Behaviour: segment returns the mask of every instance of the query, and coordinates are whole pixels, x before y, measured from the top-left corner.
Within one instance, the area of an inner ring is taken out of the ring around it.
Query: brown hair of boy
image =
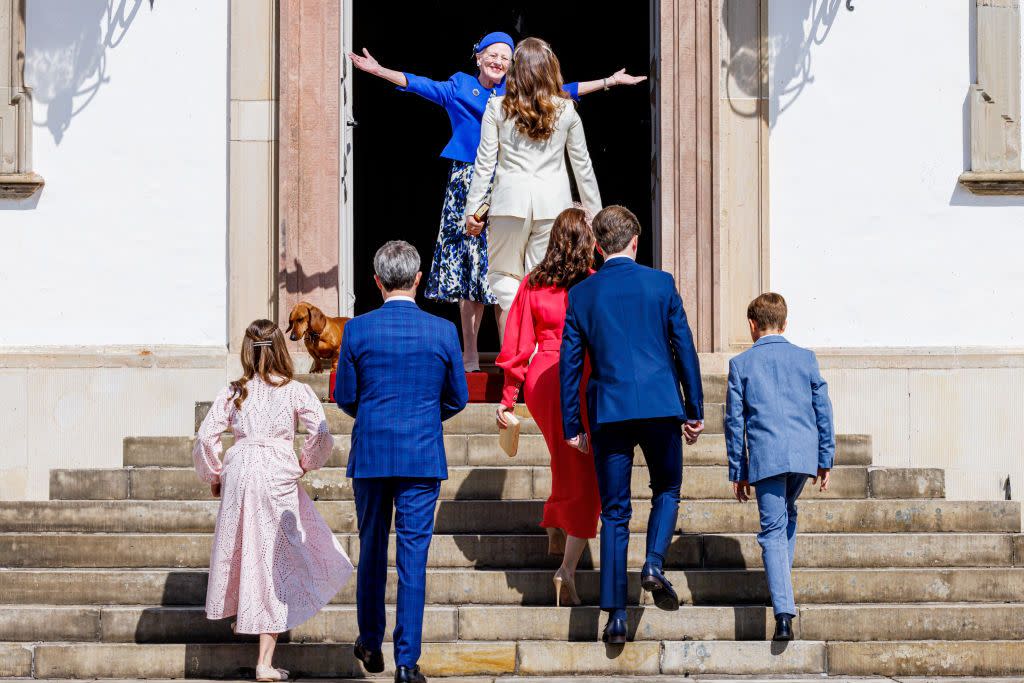
[[[747,311],[747,318],[755,323],[759,331],[763,332],[767,330],[782,330],[786,324],[788,312],[786,301],[781,295],[771,292],[767,292],[754,299],[749,305]]]

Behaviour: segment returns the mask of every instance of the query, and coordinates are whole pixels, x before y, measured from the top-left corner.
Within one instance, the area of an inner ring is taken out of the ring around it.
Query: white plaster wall
[[[972,80],[972,2],[965,0],[902,0],[898,2],[854,1],[855,11],[847,12],[842,1],[791,0],[770,3],[771,62],[770,213],[771,287],[788,298],[791,313],[790,336],[796,343],[822,347],[939,346],[1024,346],[1024,265],[1024,198],[975,197],[957,185],[957,176],[969,166],[967,89]]]
[[[46,186],[33,200],[0,202],[3,247],[0,251],[0,346],[142,344],[225,345],[226,287],[228,8],[226,0],[106,0],[28,0],[26,81],[34,88],[34,169],[45,178]]]

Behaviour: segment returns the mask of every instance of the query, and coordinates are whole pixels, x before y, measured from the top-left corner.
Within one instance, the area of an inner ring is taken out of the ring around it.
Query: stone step
[[[613,648],[597,642],[533,641],[425,643],[420,663],[426,677],[519,675],[525,677],[578,675],[589,676],[677,676],[721,675],[762,676],[829,674],[836,676],[1019,676],[1024,674],[1024,644],[1020,641],[916,641],[852,642],[795,641],[784,645],[765,641],[640,641]],[[255,650],[251,643],[211,644],[0,643],[0,674],[36,678],[251,678]],[[275,656],[275,665],[289,669],[294,677],[360,677],[364,674],[348,643],[325,644],[281,644]],[[390,644],[384,645],[385,662],[390,668],[393,658]]]
[[[55,469],[50,471],[50,499],[55,500],[205,500],[210,498],[209,485],[202,482],[192,468],[146,468],[89,469]],[[861,499],[871,497],[895,499],[914,498],[942,498],[944,494],[944,475],[941,469],[889,469],[842,466],[833,469],[829,491],[820,491],[809,482],[801,496],[805,499]],[[448,479],[442,482],[440,500],[545,500],[551,495],[551,468],[542,466],[520,466],[511,464],[503,467],[450,466]],[[733,499],[727,468],[722,466],[689,466],[684,468],[680,494],[682,499]],[[314,500],[353,500],[352,481],[341,468],[325,468],[305,475],[300,483]],[[631,486],[634,499],[648,499],[651,495],[649,470],[641,465],[633,468]]]
[[[445,444],[449,466],[547,466],[551,458],[543,437],[538,434],[521,434],[518,455],[511,459],[498,448],[496,432],[474,435],[445,434]],[[192,467],[193,437],[129,437],[124,439],[123,452],[123,465],[135,467]],[[704,434],[694,446],[684,446],[684,466],[727,465],[724,436],[720,434]],[[872,447],[870,435],[836,435],[836,466],[868,466],[872,464]],[[333,467],[346,467],[351,437],[347,434],[335,435],[335,449],[327,465]],[[226,449],[235,440],[227,433],[222,439]],[[305,435],[296,437],[296,451],[305,442]],[[642,462],[642,456],[637,448],[637,462]]]
[[[497,434],[495,415],[497,404],[469,404],[467,408],[444,423],[445,434]],[[324,409],[331,434],[351,434],[353,419],[345,414],[334,404],[324,404]],[[705,434],[723,434],[723,421],[724,403],[705,403]],[[197,402],[195,408],[195,429],[197,432],[210,407],[210,402]],[[530,418],[524,418],[521,422],[521,434],[540,434],[536,421]],[[304,432],[304,426],[299,431]]]
[[[727,374],[703,374],[702,379],[702,385],[704,401],[709,402],[724,403],[726,399],[727,383]],[[328,400],[329,384],[329,373],[303,373],[294,375],[294,379],[307,384],[311,386],[318,397],[324,400]]]
[[[1015,501],[961,501],[831,500],[810,498],[800,502],[799,529],[801,533],[1013,532],[1020,531],[1020,503]],[[0,532],[188,533],[213,531],[219,502],[211,499],[204,501],[145,501],[141,500],[0,502]],[[497,501],[443,500],[437,505],[435,528],[436,533],[542,533],[543,501]],[[760,528],[756,504],[729,500],[682,500],[675,528],[685,533],[756,533]],[[355,533],[357,529],[354,503],[350,501],[316,501],[316,506],[335,533]],[[646,531],[651,505],[649,500],[634,500],[631,527],[636,532]]]
[[[202,606],[182,607],[154,606],[81,606],[19,605],[0,607],[0,640],[25,642],[48,641],[128,643],[226,643],[257,640],[255,636],[234,636],[228,619],[209,621]],[[1011,640],[1024,638],[1024,604],[951,603],[918,605],[828,605],[799,607],[794,629],[800,640],[885,641],[898,637],[903,640]],[[528,640],[599,641],[606,617],[598,607],[533,607],[481,605],[430,606],[424,612],[423,641],[432,642]],[[770,640],[775,625],[770,606],[683,606],[676,612],[665,612],[653,607],[634,607],[629,610],[629,640],[637,641],[674,639],[708,641]],[[355,640],[359,635],[354,605],[331,605],[282,636],[282,642],[323,643]],[[388,635],[395,626],[395,608],[387,609]]]
[[[1024,566],[1024,558],[1014,546],[1023,547],[1020,535],[1005,533],[877,534],[808,534],[799,535],[794,566],[822,568],[947,567],[999,567]],[[8,568],[183,568],[208,567],[211,543],[211,534],[150,534],[0,533],[0,554]],[[506,569],[556,567],[560,558],[548,554],[546,535],[459,535],[435,534],[428,561],[430,567]],[[676,535],[667,552],[666,568],[744,568],[761,566],[761,551],[754,534]],[[645,556],[645,535],[632,533],[628,547],[629,566],[640,567]],[[592,539],[579,565],[585,569],[598,565],[598,540]],[[337,535],[354,562],[358,562],[359,538],[351,534]],[[394,565],[395,543],[391,538],[389,564]]]
[[[907,569],[795,569],[793,575],[795,597],[799,604],[962,602],[983,603],[1013,602],[1024,596],[1024,568],[965,568],[947,569],[915,568]],[[204,606],[208,574],[205,569],[8,569],[0,571],[0,604],[130,605]],[[438,605],[554,605],[551,569],[491,570],[434,568],[428,573],[426,587],[427,603]],[[770,601],[763,570],[674,570],[667,572],[684,604],[711,605],[764,605]],[[576,577],[577,589],[584,604],[599,605],[599,573],[595,570],[579,570]],[[650,595],[640,590],[638,572],[630,572],[628,586],[630,604],[648,604]],[[332,601],[336,604],[355,603],[355,582],[348,583]],[[392,568],[388,573],[386,599],[390,605],[397,600],[397,572]]]

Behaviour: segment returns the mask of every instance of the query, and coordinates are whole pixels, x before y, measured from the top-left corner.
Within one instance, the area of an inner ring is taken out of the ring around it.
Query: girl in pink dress
[[[286,680],[289,672],[271,667],[278,635],[312,618],[345,585],[352,574],[352,563],[298,481],[306,472],[323,467],[332,452],[333,442],[321,403],[308,385],[293,381],[293,366],[279,326],[269,320],[256,320],[247,329],[240,354],[244,375],[220,392],[200,428],[192,455],[198,475],[221,500],[214,535],[206,607],[209,620],[235,616],[235,633],[261,635],[256,673],[258,682]],[[305,425],[309,434],[297,460],[293,445],[297,419]],[[236,440],[222,460],[221,434],[230,426]]]

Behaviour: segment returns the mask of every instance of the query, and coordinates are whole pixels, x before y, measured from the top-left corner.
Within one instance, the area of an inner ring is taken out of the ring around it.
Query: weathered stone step
[[[467,408],[444,423],[444,432],[450,434],[496,434],[495,413],[497,404],[469,404]],[[346,415],[334,404],[325,404],[324,408],[330,431],[334,434],[350,434],[352,429],[353,419]],[[723,430],[723,421],[724,403],[705,403],[705,433],[710,434],[721,434]],[[196,432],[209,410],[211,402],[198,402],[195,408],[195,426]],[[527,418],[522,420],[521,433],[530,434],[540,434],[535,420]]]
[[[806,534],[798,536],[795,566],[826,568],[938,567],[1014,567],[1015,545],[1021,546],[1021,536],[1006,533],[880,534]],[[0,555],[9,568],[208,567],[211,541],[211,534],[158,534],[0,533]],[[492,568],[501,569],[555,567],[560,558],[547,554],[547,537],[540,535],[438,535],[433,540],[428,561],[430,567]],[[687,534],[675,536],[667,553],[666,568],[744,568],[761,566],[761,551],[754,534],[729,534],[715,535]],[[632,533],[628,548],[630,566],[641,567],[645,554],[645,536]],[[581,568],[596,566],[599,556],[597,539],[591,541],[581,561]],[[354,561],[358,562],[358,538],[350,533],[337,536]],[[394,565],[395,541],[390,542],[390,564]],[[1016,566],[1024,566],[1024,557],[1018,550]]]
[[[828,605],[799,607],[795,627],[799,640],[884,641],[898,637],[903,640],[1012,640],[1024,638],[1024,603],[994,604],[951,603],[920,605]],[[85,606],[19,605],[0,607],[0,640],[25,642],[46,641],[133,643],[231,643],[240,640],[230,630],[229,620],[209,621],[203,607],[133,606]],[[427,607],[424,614],[423,641],[430,642],[529,640],[599,641],[605,617],[599,607],[543,607],[464,605]],[[685,605],[677,612],[666,612],[653,608],[636,607],[629,609],[629,640],[640,641],[675,639],[720,641],[770,640],[775,623],[769,606],[699,606]],[[282,642],[313,643],[352,641],[359,635],[354,605],[331,605],[285,635]],[[395,609],[388,608],[388,635],[394,627]],[[256,640],[255,636],[242,636],[241,640]]]
[[[709,402],[724,403],[726,399],[727,383],[727,374],[703,374],[702,379],[702,385],[704,401]],[[316,394],[323,400],[328,400],[329,382],[329,374],[325,373],[302,373],[294,375],[295,380],[305,383],[311,386]]]
[[[810,497],[800,502],[800,533],[993,532],[1020,531],[1020,503],[1015,501],[877,500],[829,500]],[[211,499],[204,501],[151,501],[145,500],[0,502],[0,532],[35,532],[160,533],[213,532],[219,502]],[[443,500],[437,505],[435,529],[436,533],[542,533],[539,523],[543,513],[543,501],[497,501]],[[676,529],[688,533],[746,533],[759,531],[757,504],[723,500],[684,500],[681,504]],[[335,533],[357,532],[354,502],[348,501],[317,501],[317,507]],[[648,500],[634,500],[631,527],[636,532],[646,531],[651,506]]]
[[[420,664],[427,677],[517,674],[521,676],[694,676],[702,674],[751,675],[833,674],[851,676],[1019,676],[1024,674],[1024,644],[1020,641],[937,641],[836,642],[796,641],[783,645],[762,641],[643,641],[610,648],[599,642],[528,641],[425,643]],[[46,643],[38,644],[0,644],[1,674],[40,678],[204,678],[251,677],[254,656],[252,643],[220,644],[150,644]],[[275,656],[275,664],[290,670],[295,677],[359,677],[363,673],[348,643],[328,644],[281,644]],[[389,644],[385,646],[385,662],[390,666],[394,658]]]
[[[793,575],[795,595],[799,604],[961,602],[984,603],[1015,602],[1024,594],[1024,568],[1001,568],[817,569],[795,569]],[[206,569],[9,569],[0,571],[0,604],[128,605],[203,606],[206,597],[207,575]],[[434,568],[428,573],[426,587],[427,603],[439,605],[554,605],[550,569],[491,570]],[[683,604],[714,605],[765,605],[769,598],[763,570],[695,569],[668,571]],[[584,604],[596,605],[599,601],[599,573],[595,570],[580,570],[577,574],[577,588]],[[649,600],[649,595],[641,591],[636,570],[629,575],[629,604],[640,604]],[[355,583],[350,581],[334,599],[335,604],[352,604],[355,600]],[[386,600],[392,605],[397,597],[397,574],[393,568],[388,573]]]
[[[492,429],[489,433],[474,435],[447,434],[444,438],[449,466],[469,465],[480,466],[533,465],[548,466],[550,458],[549,452],[542,436],[538,434],[525,434],[520,437],[519,452],[515,458],[509,458],[498,447],[496,430]],[[192,467],[193,437],[129,437],[124,439],[123,454],[123,465],[138,467]],[[725,437],[720,434],[704,434],[694,446],[684,446],[684,466],[726,465]],[[864,435],[841,435],[836,436],[836,465],[867,466],[872,464],[872,452],[871,437]],[[347,463],[350,446],[350,434],[335,435],[335,450],[327,464],[334,467],[344,467]],[[222,437],[226,449],[234,442],[230,434]],[[296,450],[305,441],[305,435],[296,437]],[[642,457],[637,450],[638,463]]]
[[[210,486],[200,481],[192,468],[146,468],[89,469],[55,469],[50,471],[50,499],[55,500],[205,500],[210,498]],[[802,494],[804,499],[862,499],[870,496],[880,498],[942,498],[944,491],[944,475],[941,469],[888,469],[842,466],[833,469],[829,490],[822,492],[809,483]],[[449,478],[442,483],[441,500],[546,500],[552,490],[550,467],[509,465],[501,467],[459,466],[449,467]],[[681,499],[733,499],[727,468],[722,466],[689,466],[684,469]],[[300,482],[310,496],[318,500],[353,500],[352,483],[342,468],[325,468],[307,474]],[[649,470],[642,466],[635,466],[632,473],[633,498],[644,499],[651,496]]]

